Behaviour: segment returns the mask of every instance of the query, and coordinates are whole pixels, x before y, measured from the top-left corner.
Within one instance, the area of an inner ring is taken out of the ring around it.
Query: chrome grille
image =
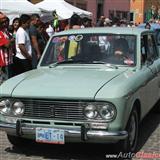
[[[39,118],[44,119],[42,118],[49,119],[66,120],[85,120],[85,118],[83,114],[83,104],[85,103],[79,102],[75,102],[61,101],[43,100],[29,100],[21,99],[21,100],[25,105],[25,112],[23,116],[23,117],[30,118]]]

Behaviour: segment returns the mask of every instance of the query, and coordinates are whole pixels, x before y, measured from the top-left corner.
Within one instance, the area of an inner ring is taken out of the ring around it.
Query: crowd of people
[[[67,20],[59,21],[57,16],[55,12],[53,13],[54,17],[54,20],[50,22],[44,23],[41,20],[40,16],[37,14],[28,15],[23,13],[20,17],[16,17],[13,21],[11,25],[10,24],[10,20],[4,13],[0,12],[0,83],[5,80],[12,77],[22,73],[30,70],[36,68],[36,67],[45,47],[50,37],[56,32],[73,28],[76,29],[81,28],[81,17],[76,14],[74,14],[71,18],[69,23]],[[90,20],[87,18],[84,18],[84,27],[88,27],[92,25],[89,24]]]
[[[38,61],[42,54],[44,48],[49,38],[49,35],[47,34],[46,29],[47,25],[40,21],[40,19],[39,15],[35,14],[34,14],[30,16],[26,14],[21,15],[18,19],[18,17],[14,19],[11,25],[9,19],[6,15],[1,12],[0,13],[0,75],[1,81],[7,79],[24,72],[32,69],[36,67]]]
[[[132,23],[126,23],[126,21],[117,19],[111,20],[103,16],[101,16],[96,25],[92,25],[92,20],[86,17],[82,19],[79,15],[73,14],[69,21],[67,20],[58,21],[58,18],[55,11],[53,14],[55,16],[53,21],[45,23],[42,22],[40,16],[37,14],[28,15],[23,13],[20,17],[16,17],[10,26],[10,20],[4,13],[0,12],[0,83],[5,80],[12,77],[22,73],[36,68],[39,60],[48,41],[51,36],[56,32],[69,29],[78,29],[87,27],[100,26],[98,27],[109,26],[127,26],[131,27],[136,26]]]

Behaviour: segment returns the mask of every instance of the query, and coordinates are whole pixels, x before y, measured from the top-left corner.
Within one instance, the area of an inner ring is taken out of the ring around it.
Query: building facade
[[[160,14],[160,0],[130,0],[130,18],[134,20],[133,21],[137,23],[137,24],[140,23],[149,21],[150,19],[154,17],[155,16],[151,14],[155,14],[157,17],[158,19],[158,9],[159,11],[159,16]]]
[[[101,15],[105,15],[104,16],[109,18],[112,19],[115,17],[122,19],[122,18],[129,19],[130,7],[130,5],[129,0],[83,0],[83,3],[82,0],[65,0],[68,2],[78,7],[89,11],[93,13],[92,19],[95,24],[96,22]]]
[[[160,9],[160,0],[64,0],[67,2],[82,9],[89,11],[93,13],[92,19],[95,24],[96,22],[101,15],[103,15],[108,18],[113,19],[114,17],[118,17],[120,19],[125,19],[129,21],[132,21],[138,24],[138,23],[142,23],[148,19],[151,8],[153,5],[156,6],[156,10]],[[33,3],[36,3],[41,1],[43,0],[29,0]]]

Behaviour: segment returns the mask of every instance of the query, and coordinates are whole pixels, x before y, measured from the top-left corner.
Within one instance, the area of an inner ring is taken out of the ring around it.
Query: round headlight
[[[98,114],[98,113],[97,109],[94,105],[90,104],[84,108],[84,114],[87,118],[92,119],[96,118]]]
[[[14,115],[20,116],[23,115],[24,111],[24,104],[22,102],[18,101],[16,102],[14,102],[12,107],[12,111]]]
[[[8,114],[9,114],[10,110],[11,102],[7,99],[5,100],[0,101],[0,113],[5,115]]]
[[[116,112],[115,107],[111,104],[107,104],[103,106],[102,106],[99,111],[100,114],[103,119],[110,121],[114,119],[116,114]]]

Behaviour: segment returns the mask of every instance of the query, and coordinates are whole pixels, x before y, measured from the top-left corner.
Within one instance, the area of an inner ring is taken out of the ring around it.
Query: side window
[[[157,53],[156,44],[155,40],[153,35],[148,35],[148,39],[147,37],[148,41],[147,40],[148,44],[148,52],[147,59],[156,59],[158,55]]]
[[[147,47],[147,37],[148,36],[145,35],[141,36],[141,61],[143,65],[146,61],[147,57],[147,50],[148,52]]]
[[[143,65],[146,61],[147,60],[153,60],[157,58],[158,56],[157,48],[156,47],[156,43],[153,35],[149,35],[150,34],[146,35],[143,35],[141,38],[141,60]]]

